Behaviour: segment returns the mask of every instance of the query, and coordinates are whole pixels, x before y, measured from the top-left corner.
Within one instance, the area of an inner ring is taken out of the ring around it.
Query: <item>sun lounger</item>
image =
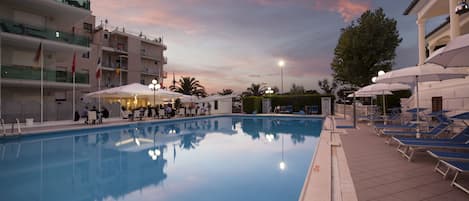
[[[406,158],[410,161],[412,160],[416,152],[430,150],[436,149],[441,150],[469,150],[469,144],[465,143],[459,143],[437,142],[414,141],[407,142],[403,141],[405,142],[399,142],[399,146],[397,147],[397,151],[399,152]]]
[[[460,161],[469,161],[469,153],[457,152],[450,152],[440,151],[428,150],[427,153],[431,156],[437,159],[438,159],[438,161],[434,169],[437,172],[443,175],[444,179],[445,177],[446,179],[449,174],[451,169],[444,163],[442,163],[443,160]]]
[[[383,130],[382,135],[386,137],[385,143],[386,142],[387,144],[391,144],[395,136],[400,136],[413,137],[417,135],[417,132],[415,131],[384,131]],[[439,124],[439,125],[433,128],[429,131],[420,131],[419,134],[424,137],[427,137],[434,138],[445,132],[449,127],[449,124]]]
[[[455,172],[454,176],[451,183],[451,186],[455,186],[455,187],[460,189],[469,194],[469,190],[468,187],[463,186],[458,180],[461,174],[465,174],[469,173],[469,161],[460,161],[446,160],[442,160],[441,162],[446,165],[449,169]]]
[[[454,136],[450,138],[446,139],[420,139],[404,137],[393,137],[393,140],[400,143],[410,142],[414,141],[431,143],[429,142],[437,142],[456,143],[460,143],[462,144],[467,142],[468,140],[469,142],[469,127],[466,127],[466,128]]]

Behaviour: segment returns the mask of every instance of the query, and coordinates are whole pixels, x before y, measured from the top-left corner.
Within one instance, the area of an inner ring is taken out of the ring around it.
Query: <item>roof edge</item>
[[[404,15],[408,15],[417,4],[419,1],[420,0],[413,0],[410,4],[406,9],[403,14]]]

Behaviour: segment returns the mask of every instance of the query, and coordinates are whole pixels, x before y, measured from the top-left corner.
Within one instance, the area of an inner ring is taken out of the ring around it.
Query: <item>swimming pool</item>
[[[262,201],[294,201],[298,200],[322,127],[322,119],[304,118],[223,116],[208,118],[160,123],[141,123],[115,127],[63,132],[43,135],[26,136],[16,139],[0,139],[0,192],[1,200],[16,201],[45,201],[132,200],[185,201],[189,200],[210,201]]]

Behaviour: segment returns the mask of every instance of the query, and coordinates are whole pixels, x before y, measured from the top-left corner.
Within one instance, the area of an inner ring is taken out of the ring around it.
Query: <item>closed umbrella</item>
[[[462,78],[466,78],[467,74],[454,71],[450,69],[445,69],[439,65],[433,64],[424,64],[422,65],[409,67],[396,70],[388,72],[383,75],[377,77],[376,82],[379,83],[415,83],[416,87],[417,116],[419,112],[419,99],[418,82],[439,81],[451,79]],[[417,128],[417,138],[420,138],[419,126]],[[419,124],[419,118],[417,118],[417,124]]]
[[[440,65],[444,67],[469,67],[468,57],[469,53],[469,34],[465,34],[457,37],[451,40],[446,46],[439,49],[432,54],[426,61],[426,63],[431,63]]]

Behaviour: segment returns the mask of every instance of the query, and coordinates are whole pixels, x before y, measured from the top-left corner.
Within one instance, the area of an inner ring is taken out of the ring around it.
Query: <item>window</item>
[[[218,110],[218,100],[215,100],[214,103],[214,109],[217,110]]]
[[[88,33],[92,33],[92,24],[88,23],[83,23],[83,29]]]
[[[104,39],[108,39],[108,34],[104,34]]]

